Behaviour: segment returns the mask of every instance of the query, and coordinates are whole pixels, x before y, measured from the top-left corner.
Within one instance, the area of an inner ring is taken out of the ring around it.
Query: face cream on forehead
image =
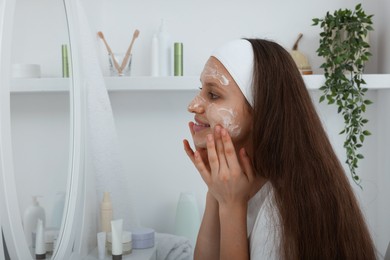
[[[210,77],[216,79],[220,82],[221,85],[226,86],[230,83],[227,77],[223,73],[218,65],[208,63],[204,68],[201,77],[204,78]]]

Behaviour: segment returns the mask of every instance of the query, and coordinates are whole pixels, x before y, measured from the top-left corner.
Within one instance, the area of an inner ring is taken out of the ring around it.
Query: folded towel
[[[169,234],[161,233],[156,233],[157,246],[156,255],[158,260],[193,260],[193,250],[192,246],[190,242],[187,238],[179,236]]]

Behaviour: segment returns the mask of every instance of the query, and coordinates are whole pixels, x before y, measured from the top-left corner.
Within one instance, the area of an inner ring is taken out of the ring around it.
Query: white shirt
[[[280,227],[278,213],[276,206],[273,199],[273,188],[270,182],[266,182],[263,186],[248,202],[247,221],[247,233],[249,238],[250,256],[250,260],[265,260],[280,259],[279,253],[280,243]]]

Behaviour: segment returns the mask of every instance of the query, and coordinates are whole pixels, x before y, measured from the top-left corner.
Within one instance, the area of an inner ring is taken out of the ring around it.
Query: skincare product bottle
[[[157,34],[154,34],[152,39],[151,54],[151,76],[159,76],[159,55],[158,48],[159,50],[158,38]]]
[[[56,200],[52,209],[51,219],[50,224],[46,225],[48,226],[53,227],[60,229],[62,221],[65,203],[65,197],[66,193],[64,192],[58,192],[56,198]]]
[[[159,66],[159,75],[162,76],[171,76],[171,51],[170,38],[166,30],[165,26],[165,22],[162,18],[158,36],[158,50],[159,56],[158,54]]]
[[[99,259],[103,259],[105,258],[106,240],[106,232],[99,232],[97,235],[98,251],[98,255]]]
[[[66,44],[64,44],[61,46],[62,54],[62,75],[64,78],[68,78],[69,76],[69,66],[68,53],[68,49]]]
[[[112,209],[112,205],[111,201],[110,194],[109,192],[104,192],[103,197],[103,199],[101,205],[101,231],[104,232],[111,232],[111,224],[113,212]]]
[[[195,196],[192,192],[181,192],[177,205],[175,221],[175,234],[181,236],[187,237],[189,239],[193,246],[195,246],[197,236],[200,225],[200,216]]]
[[[115,220],[111,221],[112,237],[112,259],[115,260],[120,260],[122,259],[123,249],[122,238],[122,234],[123,220],[121,219],[117,220]]]
[[[174,45],[174,76],[183,76],[183,43],[175,42]]]
[[[32,204],[26,208],[23,214],[23,225],[24,231],[28,245],[30,246],[34,246],[35,244],[35,237],[32,235],[36,233],[38,219],[42,219],[43,226],[45,226],[45,213],[44,208],[40,206],[36,196],[32,196]]]
[[[43,221],[40,219],[38,219],[36,233],[35,250],[35,254],[36,258],[34,259],[46,259],[46,245],[44,239],[45,236],[44,233]]]

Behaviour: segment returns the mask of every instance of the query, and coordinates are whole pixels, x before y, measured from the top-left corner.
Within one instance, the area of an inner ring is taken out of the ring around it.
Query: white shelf
[[[69,91],[70,78],[12,78],[11,81],[11,92],[16,93],[42,92],[62,92]]]
[[[108,90],[111,91],[193,91],[198,89],[200,85],[199,77],[195,76],[175,77],[148,77],[108,77],[104,78]],[[43,92],[62,92],[69,91],[70,81],[72,79],[66,78],[33,78],[29,79],[23,78],[14,78],[11,82],[11,92],[16,93]],[[390,89],[390,74],[367,74],[363,76],[367,84],[368,89],[376,90],[383,89]],[[304,75],[303,78],[308,89],[314,90],[321,87],[325,80],[323,75]]]

